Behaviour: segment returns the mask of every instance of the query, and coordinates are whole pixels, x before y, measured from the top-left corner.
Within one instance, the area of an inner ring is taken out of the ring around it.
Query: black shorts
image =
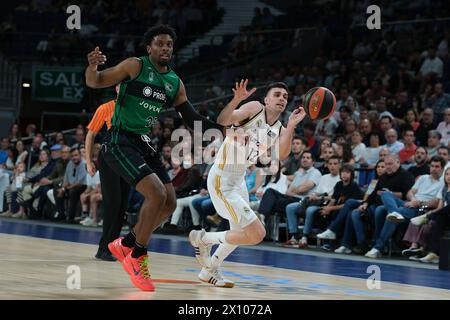
[[[146,176],[155,173],[164,185],[171,182],[171,181],[161,161],[160,156],[151,145],[148,136],[143,136],[125,130],[113,128],[108,131],[103,144],[104,159],[107,164],[130,185],[135,186]]]

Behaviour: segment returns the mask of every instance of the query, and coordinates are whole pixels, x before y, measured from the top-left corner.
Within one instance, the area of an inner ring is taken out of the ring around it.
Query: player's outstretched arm
[[[247,92],[248,79],[244,80],[241,80],[240,83],[236,82],[235,88],[232,89],[234,96],[233,98],[220,113],[217,119],[217,122],[222,125],[227,126],[240,122],[250,117],[258,112],[261,108],[260,104],[254,101],[244,104],[239,110],[235,110],[242,101],[246,99],[256,91],[256,87]]]
[[[204,117],[197,112],[187,98],[185,87],[182,81],[180,79],[180,88],[176,97],[174,103],[175,110],[179,113],[180,116],[184,121],[187,127],[194,129],[195,120],[203,122],[201,127],[203,133],[209,129],[217,129],[224,133],[224,127]]]
[[[280,144],[279,148],[280,152],[280,160],[285,160],[289,155],[291,151],[291,147],[292,141],[296,126],[305,118],[306,114],[304,108],[300,106],[299,108],[295,109],[292,113],[289,118],[288,123],[286,128],[282,128],[280,136]]]
[[[135,58],[129,58],[121,62],[116,66],[100,71],[97,70],[99,65],[102,65],[106,63],[106,56],[100,51],[99,47],[97,47],[87,55],[89,65],[85,71],[86,83],[88,87],[95,88],[104,88],[112,86],[128,78],[133,79],[140,72],[141,63],[139,59]]]

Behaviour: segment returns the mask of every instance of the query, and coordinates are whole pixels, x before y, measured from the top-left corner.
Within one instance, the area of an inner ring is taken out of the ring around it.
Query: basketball
[[[323,120],[327,119],[334,113],[336,106],[336,100],[335,96],[332,91],[324,87],[314,87],[308,91],[305,95],[304,100],[304,104],[305,110],[312,120]]]

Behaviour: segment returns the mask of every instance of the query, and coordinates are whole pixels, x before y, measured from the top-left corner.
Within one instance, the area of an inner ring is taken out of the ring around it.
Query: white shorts
[[[218,214],[229,221],[231,225],[235,225],[243,228],[258,219],[254,211],[250,208],[249,201],[249,196],[246,184],[244,179],[244,175],[238,177],[232,174],[227,174],[227,172],[220,169],[213,165],[209,173],[207,183],[211,200]]]

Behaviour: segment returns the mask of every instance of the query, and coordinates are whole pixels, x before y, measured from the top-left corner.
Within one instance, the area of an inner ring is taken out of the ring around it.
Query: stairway
[[[194,57],[198,56],[200,47],[211,43],[220,44],[222,39],[221,35],[239,33],[239,28],[244,25],[250,25],[254,14],[254,9],[257,7],[261,8],[268,7],[273,15],[276,16],[283,14],[281,11],[258,0],[218,0],[218,7],[222,7],[225,11],[223,19],[221,23],[207,33],[197,39],[184,48],[179,51],[179,64],[181,65],[187,62]],[[214,38],[212,43],[212,37]]]

